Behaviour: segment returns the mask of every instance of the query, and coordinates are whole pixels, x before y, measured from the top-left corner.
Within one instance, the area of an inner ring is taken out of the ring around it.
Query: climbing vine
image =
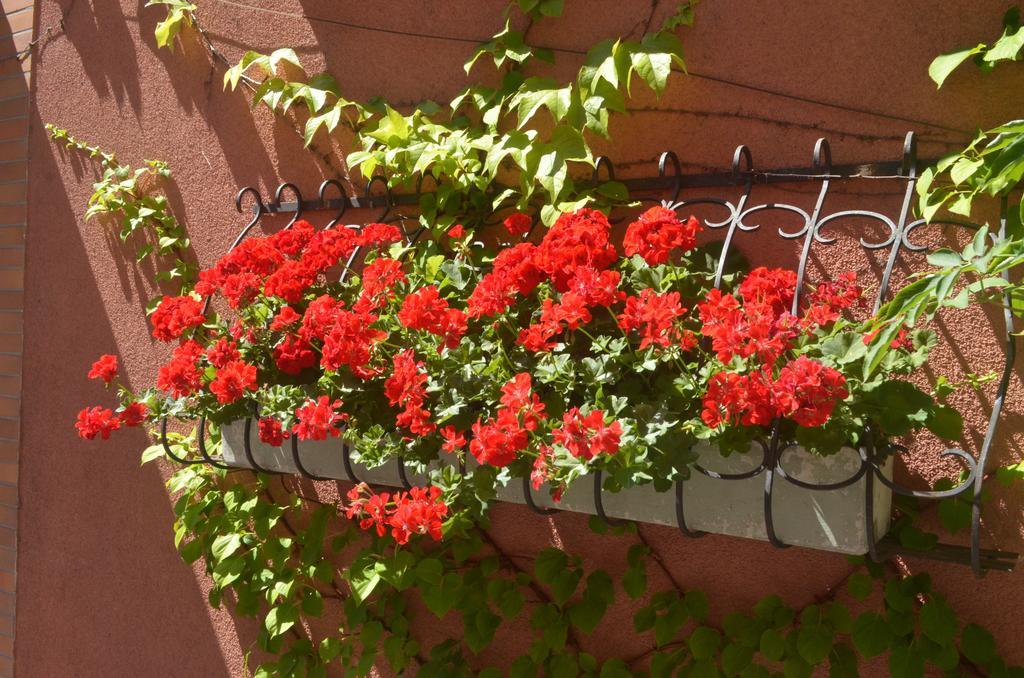
[[[114,154],[77,139],[66,130],[49,123],[46,128],[52,141],[97,161],[102,171],[101,179],[94,184],[85,218],[111,219],[120,221],[119,239],[124,243],[134,236],[143,240],[136,252],[136,260],[140,262],[148,258],[153,261],[157,269],[155,280],[177,282],[184,288],[194,281],[196,266],[189,255],[190,242],[185,229],[171,212],[167,197],[159,191],[159,180],[168,180],[172,174],[166,163],[159,160],[147,160],[144,167],[136,169],[118,162]],[[164,264],[168,259],[172,262],[169,266]]]

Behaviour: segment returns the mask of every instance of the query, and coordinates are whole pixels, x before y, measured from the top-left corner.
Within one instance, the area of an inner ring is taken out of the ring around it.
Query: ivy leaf
[[[929,76],[936,84],[940,89],[944,82],[952,72],[969,58],[985,49],[984,43],[977,46],[948,53],[939,56],[934,59],[929,66],[928,71]]]
[[[211,547],[211,551],[215,564],[230,556],[241,546],[241,535],[234,533],[230,534],[217,536]]]
[[[957,620],[954,612],[945,602],[939,599],[932,599],[922,606],[919,613],[919,617],[922,633],[936,643],[940,645],[948,645],[953,641],[957,628]]]
[[[874,612],[866,612],[858,616],[854,623],[852,637],[853,642],[859,653],[866,658],[871,658],[877,656],[888,649],[892,637],[890,629],[884,618]]]
[[[738,643],[730,643],[724,649],[722,653],[722,669],[727,676],[739,675],[751,663],[753,656],[753,650]]]
[[[891,651],[888,664],[891,677],[896,678],[923,678],[925,665],[924,658],[913,644],[901,644],[893,647]]]
[[[848,581],[847,586],[851,595],[858,600],[865,600],[870,596],[874,586],[872,578],[866,574],[860,573],[854,573]]]
[[[568,564],[568,560],[564,552],[558,549],[552,548],[547,548],[538,553],[534,563],[535,574],[539,582],[543,584],[549,585],[553,583],[558,574],[564,571]]]
[[[962,652],[971,662],[984,666],[993,660],[996,656],[996,647],[994,639],[990,633],[982,627],[975,624],[968,624],[962,629],[960,645]]]
[[[277,607],[271,608],[265,618],[264,623],[264,628],[268,634],[269,638],[273,639],[287,632],[295,623],[297,619],[297,610],[292,604],[284,604]]]
[[[785,652],[785,639],[778,631],[769,628],[763,631],[760,639],[759,648],[760,652],[768,659],[772,661],[780,661]]]
[[[688,644],[691,652],[695,659],[700,660],[713,658],[716,654],[721,643],[721,636],[717,630],[704,626],[700,626],[694,630],[689,639]]]
[[[664,90],[674,62],[685,68],[682,56],[682,47],[677,37],[670,33],[657,33],[644,36],[640,45],[632,48],[629,54],[631,65],[636,72],[651,88],[659,96]]]
[[[816,665],[824,661],[831,651],[833,643],[833,634],[828,628],[819,624],[801,626],[797,638],[797,649],[800,655],[808,664]]]

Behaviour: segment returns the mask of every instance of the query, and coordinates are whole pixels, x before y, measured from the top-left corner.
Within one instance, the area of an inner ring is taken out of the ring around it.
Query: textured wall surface
[[[163,9],[143,7],[143,0],[38,0],[35,10],[37,35],[54,28],[34,52],[35,100],[30,116],[30,186],[25,287],[25,330],[16,657],[19,676],[238,676],[253,636],[252,623],[206,607],[206,579],[178,559],[172,544],[172,511],[162,482],[170,468],[139,467],[138,452],[148,443],[140,431],[123,431],[107,444],[82,442],[71,425],[83,404],[110,399],[85,373],[99,353],[118,353],[132,387],[149,385],[169,351],[149,337],[143,307],[157,291],[109,225],[81,220],[98,168],[48,142],[43,124],[50,121],[138,166],[148,157],[167,160],[175,175],[169,191],[175,212],[187,223],[197,259],[207,265],[220,255],[243,224],[231,201],[239,186],[254,185],[267,195],[284,179],[311,191],[335,170],[304,149],[293,127],[220,87],[223,70],[192,35],[173,53],[157,50],[151,32]],[[922,158],[953,150],[976,130],[1020,115],[1021,72],[956,73],[938,94],[925,72],[934,54],[993,36],[1006,2],[991,0],[819,3],[789,0],[766,4],[720,0],[699,5],[697,26],[683,34],[692,76],[675,80],[661,100],[640,91],[631,114],[612,124],[613,146],[602,149],[636,175],[652,175],[659,151],[674,148],[689,171],[726,168],[737,143],[750,145],[756,166],[806,166],[817,137],[828,136],[836,163],[898,158],[905,130],[918,131]],[[499,29],[502,1],[340,3],[329,0],[199,0],[199,15],[215,44],[235,61],[246,50],[294,46],[310,72],[333,71],[350,99],[382,95],[396,102],[449,99],[466,83],[462,65],[476,42]],[[850,571],[842,556],[717,536],[689,542],[672,529],[643,526],[643,534],[660,553],[668,572],[651,568],[652,587],[702,587],[710,594],[713,614],[747,608],[766,592],[777,592],[795,606],[809,603]],[[494,536],[510,553],[526,555],[552,543],[583,555],[587,563],[621,573],[632,537],[599,537],[588,530],[584,516],[535,517],[520,507],[500,506],[494,517]],[[996,633],[1008,660],[1024,663],[1018,612],[1024,605],[1024,569],[975,581],[963,567],[926,565],[965,619],[983,622]],[[535,43],[582,50],[604,37],[640,31],[652,5],[645,0],[575,0],[560,21],[537,24],[529,34]],[[928,373],[955,375],[998,368],[1001,358],[994,315],[971,310],[946,323]],[[633,606],[624,596],[582,646],[600,657],[634,657],[651,643],[631,633]],[[1008,549],[1024,549],[1020,491],[995,487],[986,515],[982,541]],[[854,267],[870,280],[880,263],[857,248],[834,248],[815,254],[813,276]],[[899,190],[858,184],[837,188],[830,206],[896,207]],[[1007,427],[994,452],[996,464],[1021,457],[1021,380],[1013,379]],[[921,482],[953,470],[934,462],[935,443],[925,439],[900,477]],[[740,245],[755,262],[793,264],[795,253],[775,240],[754,235]],[[975,451],[993,391],[957,394],[972,426],[965,447]],[[526,647],[526,636],[504,629],[483,660],[499,662]],[[423,612],[418,625],[425,644],[459,631],[455,624],[437,625]],[[778,196],[806,205],[813,197],[800,186],[777,190]],[[559,71],[566,77],[578,67],[578,55],[559,54]],[[869,672],[886,675],[882,663]]]

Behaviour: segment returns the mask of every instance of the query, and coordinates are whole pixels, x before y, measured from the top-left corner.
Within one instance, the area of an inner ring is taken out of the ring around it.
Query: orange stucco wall
[[[243,223],[231,201],[239,186],[257,185],[266,197],[284,179],[311,191],[335,170],[303,149],[300,136],[264,109],[250,110],[244,94],[221,91],[222,69],[195,38],[187,35],[174,54],[157,50],[151,32],[162,11],[137,0],[40,0],[36,6],[36,32],[65,23],[35,48],[30,140],[30,203],[28,216],[16,669],[22,676],[241,676],[253,624],[207,608],[206,580],[179,560],[171,543],[171,507],[162,482],[170,468],[138,467],[138,453],[148,442],[139,431],[123,432],[106,445],[77,439],[71,422],[83,404],[107,397],[83,376],[98,353],[117,352],[132,387],[149,385],[168,350],[150,339],[144,312],[152,271],[138,268],[109,225],[81,220],[97,169],[88,161],[50,144],[42,125],[50,121],[138,166],[146,157],[168,160],[175,178],[169,189],[174,210],[187,222],[197,260],[206,265],[222,253]],[[616,143],[604,150],[636,174],[652,174],[658,152],[674,148],[690,171],[726,167],[736,144],[747,143],[758,166],[807,166],[815,138],[828,136],[836,163],[897,158],[905,130],[918,131],[921,157],[939,156],[970,136],[973,129],[1020,116],[1024,79],[1019,71],[955,75],[939,94],[926,76],[927,64],[936,53],[987,38],[997,29],[1005,1],[973,0],[835,3],[707,0],[697,8],[698,26],[682,34],[694,76],[677,79],[660,100],[642,92],[631,115],[612,126]],[[310,71],[332,70],[351,99],[382,95],[396,102],[450,99],[465,83],[462,64],[477,41],[499,29],[502,1],[339,3],[328,0],[244,0],[243,5],[401,31],[466,39],[416,37],[260,12],[217,0],[200,0],[199,15],[215,44],[235,61],[246,50],[294,46]],[[776,591],[795,605],[807,604],[850,569],[842,556],[715,536],[688,542],[674,530],[645,526],[642,530],[682,586],[705,588],[717,616]],[[1024,606],[1024,569],[975,581],[965,568],[928,564],[937,584],[966,618],[988,624],[1010,661],[1024,663],[1018,611]],[[612,571],[622,571],[632,537],[599,537],[580,516],[534,517],[520,507],[503,506],[495,512],[494,535],[511,553],[525,555],[554,542]],[[648,0],[572,0],[562,20],[535,25],[529,35],[536,43],[583,50],[603,37],[639,30],[652,7]],[[971,311],[946,324],[930,372],[958,374],[997,368],[1001,356],[991,315]],[[633,605],[623,596],[583,647],[600,657],[636,655],[652,643],[631,633]],[[1021,490],[995,487],[983,531],[985,544],[1022,550]],[[1014,379],[1005,434],[995,449],[996,462],[1020,458],[1022,384]],[[816,274],[852,267],[871,275],[879,264],[859,251],[834,249],[814,257]],[[833,205],[893,206],[898,194],[859,184],[837,188]],[[959,396],[973,427],[966,445],[975,450],[992,390]],[[793,263],[793,252],[754,238],[742,246],[757,261]],[[929,462],[935,445],[927,443],[902,478],[932,478],[951,469]],[[485,659],[499,663],[528,642],[514,628],[503,632]],[[432,624],[424,612],[419,632],[428,644],[458,627]],[[787,199],[807,201],[806,186],[779,190]],[[577,68],[577,56],[561,54],[563,76]],[[652,587],[663,588],[670,582],[652,567]],[[655,23],[673,3],[655,3]],[[781,96],[723,81],[789,94]],[[885,675],[882,663],[869,673]]]

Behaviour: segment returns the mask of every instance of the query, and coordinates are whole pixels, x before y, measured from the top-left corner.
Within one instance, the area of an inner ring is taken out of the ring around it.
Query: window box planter
[[[772,497],[772,518],[776,539],[786,544],[857,555],[868,552],[869,536],[865,506],[867,473],[848,486],[836,489],[809,489],[790,482],[784,474],[804,483],[823,485],[839,483],[857,474],[862,462],[858,451],[848,447],[831,457],[820,457],[795,446],[783,452],[781,462],[784,472],[774,471]],[[712,477],[718,475],[748,475],[757,470],[762,458],[761,446],[754,446],[749,454],[724,457],[709,445],[698,446],[698,464],[707,474],[694,470],[682,486],[682,505],[687,529],[762,540],[768,540],[765,516],[766,471],[738,479]],[[677,491],[657,492],[650,484],[601,493],[600,501],[606,516],[678,527]],[[340,439],[297,442],[301,462],[307,473],[329,479],[349,480]],[[582,478],[571,485],[558,504],[552,501],[546,487],[531,493],[533,505],[596,515],[595,483]],[[249,442],[255,464],[267,471],[298,474],[289,439],[280,449],[260,442],[253,426]],[[235,421],[222,428],[223,457],[229,465],[252,468],[245,453],[245,421]],[[397,461],[393,460],[373,469],[352,461],[354,475],[365,482],[401,487],[402,483]],[[875,541],[881,538],[889,528],[892,491],[875,480],[872,494]],[[505,502],[526,503],[523,482],[517,478],[498,489],[498,497]],[[424,480],[410,468],[405,476],[413,485]],[[882,468],[887,477],[891,477],[892,461],[891,456]],[[470,455],[467,466],[469,471],[477,464]]]

